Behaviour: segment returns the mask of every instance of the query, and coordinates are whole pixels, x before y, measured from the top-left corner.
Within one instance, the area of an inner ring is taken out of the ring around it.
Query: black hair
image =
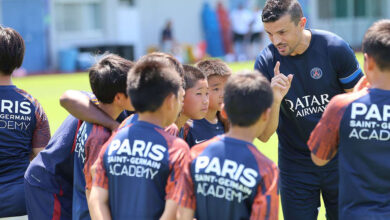
[[[136,111],[141,113],[147,111],[154,112],[160,108],[163,102],[168,95],[173,94],[177,96],[179,90],[182,86],[182,79],[179,74],[166,58],[149,54],[141,58],[132,69],[129,74],[127,82],[127,92],[130,97],[132,104]]]
[[[109,54],[104,56],[101,60],[91,67],[89,71],[89,77],[91,88],[96,97],[100,102],[105,103],[112,103],[116,94],[121,92],[127,96],[126,89],[126,81],[128,73],[134,64],[132,62],[121,57],[113,54]]]
[[[268,80],[258,71],[252,71],[248,72],[241,72],[230,77],[226,84],[224,98],[225,110],[232,125],[247,127],[256,123],[259,118],[267,109],[271,107],[273,100],[273,93]]]
[[[183,65],[184,70],[184,74],[185,90],[192,88],[193,88],[198,81],[201,80],[207,79],[207,78],[203,72],[198,68],[190,65]]]
[[[263,9],[262,14],[262,21],[265,22],[274,22],[278,20],[283,16],[287,14],[291,14],[291,20],[297,25],[302,17],[303,17],[303,14],[301,6],[297,0],[267,0]]]
[[[25,48],[25,44],[23,39],[21,35],[15,30],[11,28],[5,28],[0,26],[0,72],[5,75],[11,75],[13,71],[17,68],[21,67],[24,58]]]
[[[390,70],[390,63],[389,59],[390,55],[390,19],[384,19],[376,22],[368,29],[364,36],[362,44],[363,52],[372,57],[377,65],[381,70]]]

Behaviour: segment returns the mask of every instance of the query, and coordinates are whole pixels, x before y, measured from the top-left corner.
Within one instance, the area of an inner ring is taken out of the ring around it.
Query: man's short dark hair
[[[291,21],[292,21],[297,25],[302,17],[303,17],[303,14],[301,6],[297,0],[267,0],[263,9],[262,14],[262,21],[265,22],[274,22],[278,20],[283,16],[287,14],[291,14]]]
[[[101,60],[91,67],[89,71],[89,76],[91,88],[96,97],[100,102],[105,103],[112,103],[116,94],[121,92],[127,96],[126,89],[126,81],[129,70],[133,67],[134,63],[121,57],[113,54],[109,54],[104,56]]]
[[[24,58],[25,46],[24,41],[20,34],[15,30],[11,28],[5,28],[0,26],[0,72],[5,75],[11,75],[13,71],[17,68],[21,67]]]
[[[267,109],[271,107],[273,100],[273,94],[268,80],[258,71],[247,71],[236,74],[229,78],[225,86],[224,102],[227,115],[232,125],[243,127],[248,127],[256,123],[259,118]]]
[[[185,90],[189,89],[194,87],[196,83],[200,80],[204,80],[207,79],[207,78],[203,72],[198,68],[190,65],[183,65],[184,71]]]
[[[194,65],[201,70],[206,76],[208,79],[213,76],[228,76],[232,75],[232,71],[226,63],[219,59],[208,59],[200,61]]]
[[[130,97],[132,104],[136,111],[141,113],[147,111],[154,112],[160,108],[163,102],[168,95],[173,94],[177,96],[179,90],[182,86],[182,79],[179,74],[166,58],[149,54],[141,58],[132,69],[129,74],[127,82],[127,92]]]
[[[362,44],[363,52],[370,56],[374,59],[380,70],[390,70],[390,59],[389,61],[390,55],[390,19],[384,19],[376,22],[368,29],[364,36]]]

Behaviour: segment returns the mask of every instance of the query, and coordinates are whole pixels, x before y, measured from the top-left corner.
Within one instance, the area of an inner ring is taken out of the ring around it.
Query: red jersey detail
[[[350,103],[363,96],[369,93],[367,89],[360,90],[362,91],[351,93],[338,95],[331,99],[331,100],[324,112],[323,116],[311,134],[309,139],[307,143],[312,153],[317,157],[323,160],[330,160],[337,151],[339,140],[339,134],[340,122],[344,114],[346,109]]]

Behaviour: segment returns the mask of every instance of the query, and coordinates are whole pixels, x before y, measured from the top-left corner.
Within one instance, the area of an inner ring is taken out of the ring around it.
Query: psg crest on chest
[[[321,78],[323,74],[321,69],[317,67],[314,67],[310,72],[311,77],[314,79],[319,79]]]

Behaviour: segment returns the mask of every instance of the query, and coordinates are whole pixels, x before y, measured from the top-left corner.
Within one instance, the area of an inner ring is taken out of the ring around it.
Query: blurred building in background
[[[213,10],[216,10],[217,3],[221,2],[229,12],[242,2],[249,8],[264,5],[265,0],[124,0],[0,0],[0,23],[5,26],[12,27],[21,33],[26,43],[26,52],[23,67],[29,72],[58,71],[72,71],[86,68],[95,57],[89,54],[108,50],[121,55],[129,59],[136,59],[149,51],[158,49],[162,30],[167,20],[172,20],[174,36],[176,40],[183,44],[202,47],[202,43],[207,36],[203,29],[205,25],[202,19],[202,10],[206,1]],[[377,19],[390,17],[390,0],[299,0],[303,7],[305,16],[308,17],[309,27],[323,29],[335,32],[357,49],[360,45],[365,30]]]

